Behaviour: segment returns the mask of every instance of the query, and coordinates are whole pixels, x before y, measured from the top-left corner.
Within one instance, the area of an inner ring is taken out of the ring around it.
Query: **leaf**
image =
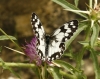
[[[66,79],[78,79],[76,75],[73,75],[64,71],[64,70],[62,71],[61,69],[60,71],[61,75],[63,75],[63,78]]]
[[[62,56],[66,56],[72,58],[73,49],[72,49],[71,45],[67,48],[67,52],[66,50]]]
[[[78,4],[79,0],[74,0],[75,5],[78,6]]]
[[[95,75],[95,79],[100,79],[100,69],[97,57],[95,50],[91,48],[90,50],[91,54],[91,57],[93,61],[94,69]]]
[[[19,78],[21,79],[19,75],[10,68],[9,66],[5,65],[5,63],[0,57],[0,62],[2,63],[2,67],[5,69],[7,69]]]
[[[100,51],[96,50],[94,50],[95,54],[99,56],[100,56]]]
[[[15,44],[19,49],[23,51],[16,42],[12,41],[14,40],[12,39],[0,28],[0,30],[5,36],[9,38],[9,40]]]
[[[92,48],[93,48],[98,37],[99,33],[99,25],[96,23],[95,23],[92,29],[93,31],[91,38],[90,44]]]
[[[71,4],[65,0],[51,0],[53,1],[65,8],[70,9],[74,9],[78,10],[78,8],[72,4]]]
[[[65,0],[51,0],[58,4],[62,6],[63,8],[71,10],[79,10],[77,7],[71,4]],[[87,16],[86,15],[75,11],[74,13],[75,13],[85,18],[87,18]]]
[[[14,37],[9,35],[8,34],[9,38],[5,35],[1,35],[0,38],[0,40],[9,40],[10,37],[12,40],[18,40]]]
[[[76,69],[81,70],[82,62],[82,61],[84,54],[85,50],[86,52],[86,47],[85,47],[80,50],[81,51],[76,54],[74,54],[73,58],[76,62]],[[81,75],[83,74],[82,72]],[[79,72],[79,74],[80,74],[80,73]]]
[[[55,60],[54,62],[55,62],[61,66],[61,68],[64,68],[64,70],[62,71],[61,69],[60,72],[64,77],[66,77],[65,79],[83,79],[84,76],[83,76],[83,74],[81,74],[82,73],[82,71],[80,71],[75,68],[71,65],[70,64],[64,61],[61,61],[61,60]],[[66,72],[66,70],[69,71],[69,73]],[[70,74],[69,74],[70,73]],[[77,74],[76,74],[77,73]]]
[[[67,71],[68,71],[73,74],[74,74],[73,71],[80,72],[76,69],[70,64],[64,61],[60,60],[55,60],[54,62],[58,64]]]
[[[57,67],[52,67],[50,68],[49,66],[48,71],[51,75],[52,75],[53,79],[62,79],[62,75],[60,73],[60,69]]]
[[[79,43],[83,45],[85,47],[89,46],[89,42],[87,41],[79,41]]]
[[[89,14],[89,11],[87,11],[77,10],[67,9],[63,9],[69,11],[70,11],[74,13],[78,13]]]

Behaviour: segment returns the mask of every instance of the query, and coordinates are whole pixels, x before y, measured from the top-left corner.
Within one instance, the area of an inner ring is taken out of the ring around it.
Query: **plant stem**
[[[23,51],[19,46],[19,45],[12,40],[0,27],[0,31],[9,38],[11,42],[12,42],[22,51]]]
[[[43,79],[47,79],[47,70],[46,70],[47,68],[47,64],[45,62],[43,67],[42,65],[42,77]]]
[[[85,47],[81,50],[82,51],[78,53],[77,62],[76,68],[80,70],[81,70],[81,63],[84,53],[86,49]]]
[[[25,67],[30,68],[28,67],[34,68],[36,66],[34,64],[26,63],[14,63],[4,62],[5,65],[11,67],[22,67],[27,68]],[[0,66],[3,66],[3,64],[4,63],[0,62]]]
[[[92,4],[93,0],[89,0],[89,4],[90,8],[91,8],[92,8]],[[92,9],[90,9],[90,10],[91,10]]]
[[[86,32],[85,42],[86,41],[90,40],[89,39],[90,31],[90,27],[87,27]],[[88,24],[88,26],[89,26],[89,25]]]
[[[99,64],[97,59],[96,52],[95,53],[94,49],[90,48],[91,56],[93,61],[95,73],[95,79],[100,79],[100,69]]]
[[[66,77],[68,79],[76,79],[78,78],[74,75],[68,74],[67,73],[62,71],[61,69],[60,72],[64,77]]]

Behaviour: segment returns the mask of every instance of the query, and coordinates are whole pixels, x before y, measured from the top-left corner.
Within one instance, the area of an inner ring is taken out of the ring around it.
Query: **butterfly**
[[[33,30],[33,31],[35,34],[37,38],[37,52],[41,59],[41,60],[46,61],[46,60],[48,61],[52,61],[60,58],[63,54],[66,48],[65,46],[65,42],[71,38],[72,35],[73,37],[74,32],[77,30],[78,26],[78,22],[77,20],[73,20],[68,22],[64,24],[56,30],[52,33],[54,34],[49,35],[45,33],[44,29],[41,22],[40,21],[40,20],[36,14],[34,13],[33,12],[31,18],[31,22]]]

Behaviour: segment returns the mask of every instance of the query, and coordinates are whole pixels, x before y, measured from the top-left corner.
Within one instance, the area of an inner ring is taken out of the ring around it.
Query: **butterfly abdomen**
[[[50,36],[49,35],[45,35],[45,44],[46,42],[45,49],[45,55],[47,58],[48,52],[49,48],[48,50],[50,41]]]

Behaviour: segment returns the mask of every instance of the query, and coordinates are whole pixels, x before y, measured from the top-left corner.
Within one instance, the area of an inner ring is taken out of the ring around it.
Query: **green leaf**
[[[89,42],[87,41],[80,41],[78,42],[84,46],[84,47],[88,47],[89,46]]]
[[[78,6],[78,4],[79,0],[74,0],[75,5]]]
[[[73,50],[71,46],[71,45],[66,49],[69,51],[65,51],[63,55],[64,56],[66,56],[70,58],[73,58],[72,53],[73,55]]]
[[[0,57],[0,61],[2,64],[3,69],[7,69],[19,78],[21,79],[19,75],[10,68],[9,66],[5,65],[5,63]]]
[[[62,75],[60,73],[60,69],[57,67],[49,67],[48,70],[48,72],[52,75],[53,79],[62,79]]]
[[[0,28],[0,30],[5,36],[9,38],[9,41],[10,39],[12,43],[13,42],[19,49],[23,51],[21,47],[19,47],[19,45],[12,39]]]
[[[64,71],[64,70],[62,71],[61,69],[60,72],[61,76],[62,75],[64,79],[78,79],[76,75],[73,75]]]
[[[66,9],[66,8],[69,9],[73,9],[78,10],[78,8],[72,4],[71,4],[65,0],[51,0],[53,1],[60,5]]]
[[[75,57],[74,55],[73,57],[76,62],[76,68],[79,70],[81,70],[82,62],[83,56],[86,50],[86,47],[85,47],[81,49],[80,52],[77,53]],[[82,72],[81,75],[83,74]]]
[[[95,54],[99,56],[100,56],[100,51],[96,50],[94,50]]]
[[[18,40],[14,37],[9,35],[8,34],[9,38],[5,35],[1,35],[0,38],[0,40],[9,40],[10,37],[12,40]]]
[[[90,50],[92,59],[93,60],[94,68],[95,75],[95,79],[100,79],[100,69],[97,57],[95,50],[91,48]]]
[[[95,23],[92,29],[93,31],[91,38],[90,44],[92,48],[93,48],[95,44],[99,34],[99,25],[96,23]]]
[[[51,0],[58,4],[62,6],[63,8],[71,10],[79,10],[77,7],[71,4],[65,0]],[[75,11],[74,13],[75,13],[85,18],[87,18],[87,16],[86,15]]]
[[[74,74],[73,71],[80,72],[70,64],[64,61],[60,60],[55,60],[54,62],[58,64],[67,71],[68,71],[73,74]]]

